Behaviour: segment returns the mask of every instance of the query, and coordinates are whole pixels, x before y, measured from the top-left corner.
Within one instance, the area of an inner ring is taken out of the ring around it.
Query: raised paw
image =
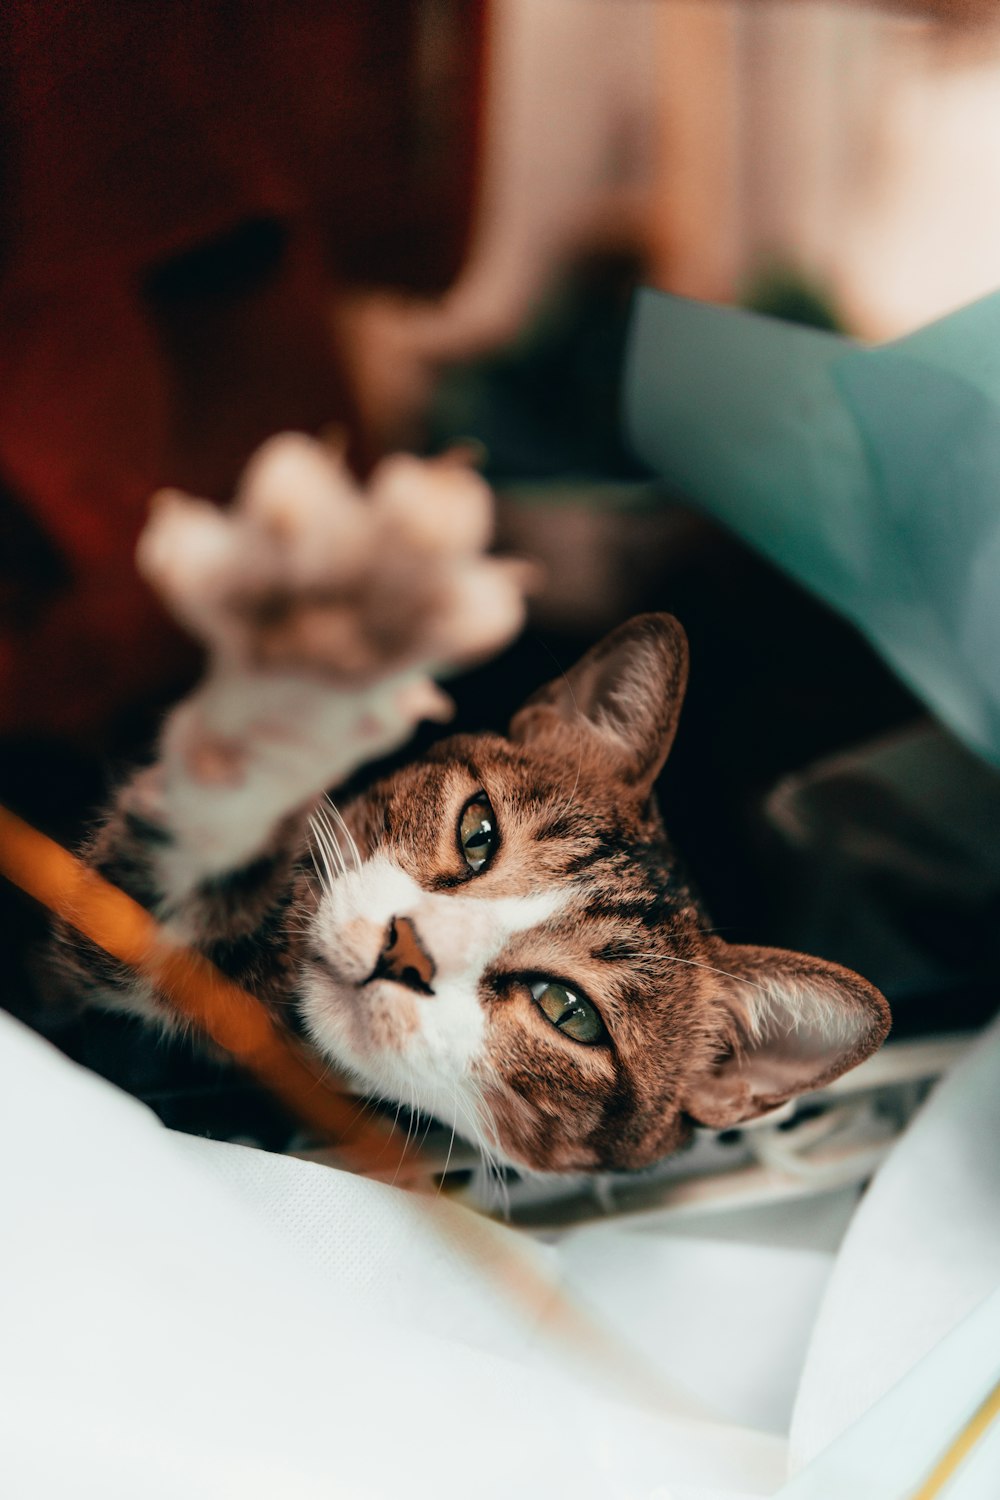
[[[400,454],[382,461],[363,490],[355,483],[338,453],[305,436],[287,433],[269,440],[250,461],[230,511],[170,490],[157,495],[138,549],[138,565],[180,622],[205,643],[220,667],[311,676],[355,689],[396,678],[443,671],[501,648],[521,627],[532,570],[524,564],[484,555],[493,527],[489,487],[471,469],[451,458],[426,461]]]

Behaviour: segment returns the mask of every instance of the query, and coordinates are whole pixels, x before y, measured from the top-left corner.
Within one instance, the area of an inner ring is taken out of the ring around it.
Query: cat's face
[[[356,1075],[368,1090],[436,1115],[515,1162],[540,1170],[631,1168],[652,1163],[684,1142],[694,1120],[722,1127],[752,1117],[845,1070],[880,1044],[889,1023],[884,1001],[869,985],[843,969],[801,956],[724,944],[710,934],[667,841],[649,791],[672,741],[684,685],[686,655],[681,628],[667,616],[645,616],[622,627],[518,713],[507,739],[485,734],[452,738],[345,809],[361,863],[330,880],[311,923],[302,989],[304,1018],[315,1046]]]

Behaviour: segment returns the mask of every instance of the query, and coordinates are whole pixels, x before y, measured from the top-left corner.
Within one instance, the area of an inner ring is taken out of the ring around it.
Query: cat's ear
[[[796,1095],[823,1086],[864,1059],[882,1043],[890,1026],[889,1008],[876,988],[850,971],[826,961],[776,949],[719,944],[718,964],[727,976],[719,979],[725,1026],[720,1049],[709,1069],[687,1081],[680,1108],[698,1123],[717,1128],[729,1128],[778,1107]]]
[[[688,654],[686,637],[678,621],[668,614],[645,614],[629,620],[593,647],[571,670],[535,692],[510,722],[510,738],[520,742],[561,736],[565,743],[567,724],[577,731],[582,723],[612,755],[623,780],[641,790],[649,789],[665,762],[675,734],[687,677]]]

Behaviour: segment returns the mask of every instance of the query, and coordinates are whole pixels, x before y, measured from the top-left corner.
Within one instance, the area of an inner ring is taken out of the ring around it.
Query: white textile
[[[647,1500],[741,1500],[778,1493],[786,1472],[785,1426],[832,1255],[810,1245],[745,1243],[703,1224],[684,1233],[608,1221],[545,1246],[442,1201],[429,1201],[308,1163],[173,1135],[136,1102],[67,1062],[42,1040],[0,1015],[0,1491],[6,1500],[105,1500],[349,1496],[562,1496]],[[926,1328],[938,1337],[982,1287],[1000,1194],[994,1165],[988,1180],[949,1175],[946,1213],[961,1218],[961,1244],[941,1243],[949,1263],[921,1280]],[[913,1175],[933,1161],[977,1160],[960,1117],[941,1148],[932,1110],[951,1120],[947,1086],[907,1139],[929,1141],[903,1170],[889,1162],[847,1240],[856,1265],[885,1180],[892,1190],[889,1216],[900,1237],[936,1210]],[[798,1452],[823,1440],[814,1410],[840,1378],[834,1332],[845,1253],[835,1270],[797,1405]],[[921,1349],[901,1339],[903,1280],[896,1303],[884,1294],[862,1312],[871,1344],[888,1339],[905,1366]],[[563,1287],[608,1336],[603,1347],[560,1348],[554,1338]],[[1000,1075],[999,1031],[982,1047],[966,1080]]]

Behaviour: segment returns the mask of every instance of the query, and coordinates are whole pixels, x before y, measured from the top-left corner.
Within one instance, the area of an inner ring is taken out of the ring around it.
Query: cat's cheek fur
[[[553,1097],[547,1106],[531,1101],[524,1090],[525,1078],[507,1079],[509,1064],[506,1059],[502,1064],[483,1069],[483,1095],[496,1131],[496,1141],[502,1155],[513,1164],[536,1171],[563,1172],[593,1170],[601,1165],[598,1151],[589,1139],[600,1124],[602,1112],[599,1102],[581,1097],[573,1101],[569,1116],[565,1116]]]
[[[640,1095],[629,1069],[609,1046],[581,1044],[559,1033],[524,992],[493,1008],[484,1053],[476,1065],[476,1079],[493,1128],[493,1138],[499,1154],[513,1164],[535,1171],[552,1172],[586,1171],[627,1164],[615,1161],[617,1151],[631,1136]]]

